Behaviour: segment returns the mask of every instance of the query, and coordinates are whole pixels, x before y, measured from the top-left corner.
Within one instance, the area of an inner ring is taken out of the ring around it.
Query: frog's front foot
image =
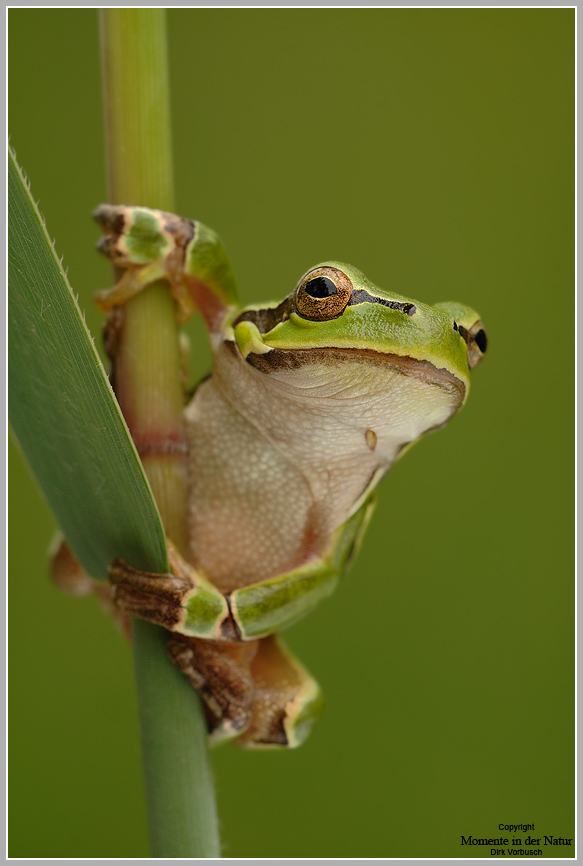
[[[176,300],[178,321],[183,324],[198,308],[210,328],[214,328],[237,300],[234,277],[222,242],[215,232],[198,222],[166,212],[142,207],[122,205],[100,205],[93,214],[106,233],[97,246],[117,267],[125,270],[119,281],[112,289],[97,292],[95,298],[98,306],[105,312],[124,304],[149,284],[161,280],[167,281],[172,297]]]
[[[184,283],[184,262],[186,246],[193,239],[195,222],[161,211],[130,206],[105,204],[98,207],[93,214],[96,220],[107,232],[97,246],[112,262],[116,267],[125,269],[122,277],[113,288],[95,293],[96,304],[105,312],[109,312],[113,307],[125,304],[149,284],[162,279],[169,283],[171,293],[178,305],[178,319],[185,322],[197,308]]]

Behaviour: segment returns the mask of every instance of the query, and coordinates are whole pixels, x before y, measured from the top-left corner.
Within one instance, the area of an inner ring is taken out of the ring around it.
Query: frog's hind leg
[[[251,722],[244,733],[238,738],[237,743],[248,748],[297,747],[307,738],[322,710],[323,700],[318,684],[286,647],[278,636],[273,634],[258,641],[258,648],[250,663],[250,671],[255,687],[255,698]]]

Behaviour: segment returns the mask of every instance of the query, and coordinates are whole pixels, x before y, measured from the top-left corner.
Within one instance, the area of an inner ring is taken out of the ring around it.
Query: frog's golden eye
[[[352,296],[352,283],[344,273],[338,269],[330,267],[321,267],[310,271],[300,282],[296,290],[294,300],[296,311],[303,318],[314,321],[323,321],[338,318],[344,311]]]

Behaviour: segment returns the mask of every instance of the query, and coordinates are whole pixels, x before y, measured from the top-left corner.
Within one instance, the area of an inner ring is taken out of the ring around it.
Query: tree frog
[[[184,559],[169,542],[171,575],[146,574],[117,559],[108,570],[115,602],[122,611],[163,625],[171,632],[167,652],[204,698],[209,730],[214,740],[233,738],[246,747],[297,746],[306,738],[322,704],[318,685],[277,636],[332,592],[358,548],[374,506],[376,485],[386,471],[419,437],[444,425],[464,404],[469,390],[469,373],[486,352],[486,334],[477,312],[453,301],[430,305],[378,288],[353,266],[330,260],[309,269],[283,301],[238,308],[234,277],[219,236],[198,222],[143,207],[101,205],[94,215],[106,232],[99,247],[124,274],[114,288],[98,293],[97,302],[104,311],[112,311],[154,280],[166,279],[181,322],[198,309],[207,325],[213,354],[213,373],[199,385],[184,412],[188,443],[189,485],[188,521],[190,550]]]

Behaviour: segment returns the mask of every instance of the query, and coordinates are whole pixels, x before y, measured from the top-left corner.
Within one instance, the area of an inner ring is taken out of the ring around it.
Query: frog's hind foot
[[[171,659],[199,693],[204,702],[208,729],[214,742],[239,736],[251,723],[255,688],[249,670],[249,661],[256,651],[256,642],[244,643],[222,643],[174,634],[167,643],[167,651]]]
[[[193,584],[186,574],[152,574],[134,569],[122,560],[116,558],[108,568],[108,576],[112,586],[112,597],[117,607],[124,612],[155,623],[171,630],[177,627],[183,620],[182,601],[193,588]]]
[[[309,735],[314,723],[319,717],[323,708],[323,699],[319,685],[288,649],[279,636],[272,634],[258,641],[258,650],[251,662],[250,669],[255,687],[254,711],[250,725],[237,741],[239,745],[249,748],[268,748],[281,747],[294,748],[302,744]]]
[[[134,568],[120,559],[114,560],[108,568],[108,577],[113,587],[112,596],[119,609],[127,613],[160,625],[171,631],[199,638],[230,642],[239,640],[240,636],[231,614],[228,601],[206,578],[181,557],[171,541],[167,538],[167,543],[170,572],[166,574],[147,573]]]
[[[322,700],[319,686],[274,634],[256,641],[234,643],[208,641],[176,634],[171,637],[167,646],[170,657],[190,681],[204,700],[209,733],[212,742],[236,738],[237,744],[249,748],[292,748],[301,744],[309,734],[313,724],[321,712]]]

